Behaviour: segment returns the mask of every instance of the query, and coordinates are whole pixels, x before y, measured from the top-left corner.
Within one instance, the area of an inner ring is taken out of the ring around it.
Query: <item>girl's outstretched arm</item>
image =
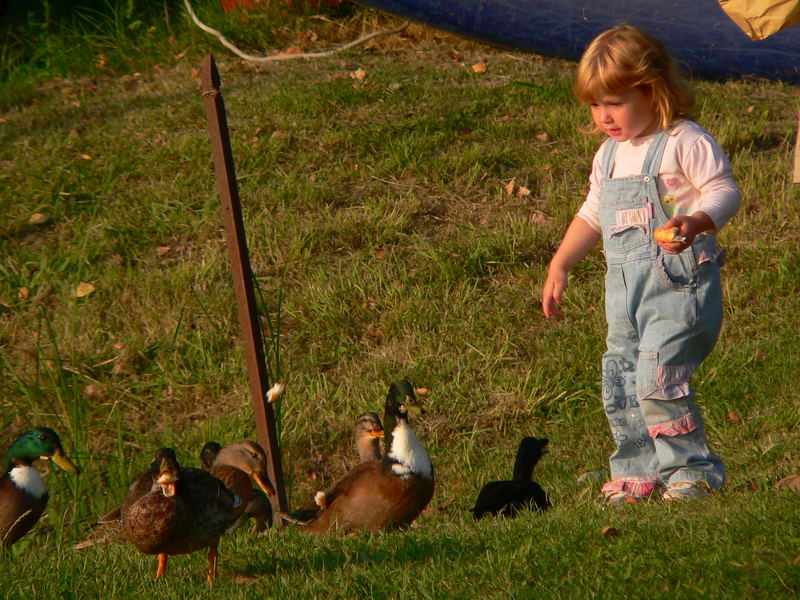
[[[568,283],[568,272],[587,255],[601,237],[599,233],[580,217],[575,217],[568,228],[560,245],[550,263],[542,294],[542,309],[546,318],[553,316],[563,316],[564,312],[555,306],[560,304]]]

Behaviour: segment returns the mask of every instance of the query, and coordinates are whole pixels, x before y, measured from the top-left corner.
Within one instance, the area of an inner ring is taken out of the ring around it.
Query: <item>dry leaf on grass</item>
[[[800,493],[800,475],[792,475],[784,478],[779,481],[775,484],[775,489],[787,489],[796,492]]]
[[[472,70],[477,74],[485,73],[487,69],[486,63],[482,62],[481,63],[477,63],[472,65]]]
[[[532,192],[527,188],[523,186],[520,186],[517,191],[517,195],[521,197],[529,196]]]
[[[614,527],[606,526],[601,529],[601,534],[605,537],[609,538],[618,536],[619,534],[618,530]]]
[[[509,195],[512,195],[514,191],[515,183],[515,179],[512,178],[504,187],[505,192]]]
[[[363,81],[366,76],[366,72],[362,69],[360,68],[350,72],[350,78],[359,81]]]
[[[36,225],[41,225],[46,223],[49,221],[49,217],[42,213],[34,213],[29,219],[29,224]]]
[[[75,291],[75,296],[79,298],[87,296],[91,294],[95,291],[95,287],[90,283],[84,282],[80,282],[77,287]]]

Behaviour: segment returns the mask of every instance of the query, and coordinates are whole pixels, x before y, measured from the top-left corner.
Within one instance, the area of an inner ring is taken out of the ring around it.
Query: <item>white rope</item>
[[[201,22],[193,10],[189,0],[184,0],[184,3],[192,19],[197,26],[208,33],[217,37],[223,45],[229,49],[242,59],[248,61],[261,63],[296,59],[325,57],[350,48],[363,43],[377,36],[390,35],[398,33],[404,30],[409,25],[409,21],[394,30],[386,30],[373,32],[365,35],[334,49],[325,51],[308,53],[288,54],[279,54],[268,56],[256,56],[244,52],[228,41],[222,33],[208,26]]]

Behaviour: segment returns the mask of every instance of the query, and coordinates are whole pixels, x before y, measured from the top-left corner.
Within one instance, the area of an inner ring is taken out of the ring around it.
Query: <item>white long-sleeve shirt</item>
[[[711,217],[716,230],[707,233],[716,234],[738,210],[740,203],[740,192],[732,174],[729,161],[716,140],[702,127],[690,120],[680,120],[670,128],[659,170],[657,186],[661,203],[668,218],[676,214],[690,214],[700,209]],[[640,174],[648,148],[657,134],[653,134],[618,143],[611,174],[603,173],[602,158],[608,139],[603,143],[595,155],[591,172],[589,192],[577,215],[600,233],[599,208],[601,183],[605,177],[618,178]]]

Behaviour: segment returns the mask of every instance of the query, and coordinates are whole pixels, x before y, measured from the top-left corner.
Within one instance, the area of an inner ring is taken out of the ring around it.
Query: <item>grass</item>
[[[799,590],[798,495],[773,489],[775,481],[798,470],[797,315],[799,188],[789,182],[799,94],[793,86],[759,80],[697,81],[698,117],[727,150],[743,193],[743,208],[720,239],[730,252],[723,270],[727,318],[720,343],[695,378],[711,444],[730,470],[726,491],[705,502],[677,507],[642,505],[611,512],[596,506],[593,487],[576,482],[580,473],[604,470],[612,445],[599,400],[599,358],[603,351],[602,256],[595,251],[572,274],[565,321],[545,323],[538,306],[545,267],[582,196],[597,140],[577,132],[588,116],[569,94],[574,65],[555,59],[513,54],[412,26],[405,35],[382,39],[329,59],[252,67],[231,58],[211,39],[199,38],[184,56],[145,53],[141,62],[159,66],[40,81],[11,97],[0,122],[0,417],[7,442],[32,423],[54,426],[83,473],[77,478],[52,470],[46,477],[52,495],[47,515],[4,564],[0,592],[6,597],[168,597],[485,598],[792,597]],[[255,437],[219,206],[196,70],[210,48],[220,67],[253,266],[262,292],[261,308],[273,324],[286,395],[282,406],[282,449],[291,504],[297,505],[352,464],[354,416],[365,410],[379,410],[389,382],[402,376],[432,391],[414,427],[434,458],[438,486],[430,507],[407,533],[308,540],[291,529],[254,539],[241,532],[223,541],[220,577],[212,591],[205,586],[203,554],[173,558],[167,579],[154,581],[155,561],[123,545],[72,552],[89,522],[119,501],[128,482],[159,446],[170,445],[190,464],[207,438],[223,442]],[[552,450],[534,473],[555,503],[549,514],[474,523],[466,512],[483,481],[509,475],[516,443],[527,434],[550,437]],[[320,44],[396,23],[363,11],[339,23],[302,18],[294,31],[317,30]],[[76,298],[80,282],[92,283],[95,292]]]

